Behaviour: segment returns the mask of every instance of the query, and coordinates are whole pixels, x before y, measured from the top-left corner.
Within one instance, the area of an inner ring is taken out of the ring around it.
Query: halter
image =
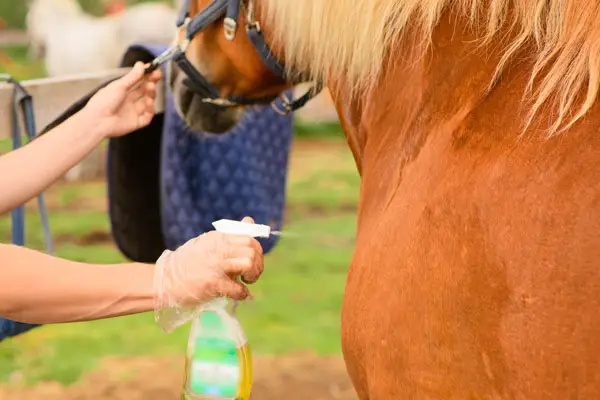
[[[291,81],[285,73],[285,69],[272,53],[265,40],[259,23],[254,17],[254,0],[248,0],[244,3],[240,0],[213,0],[207,7],[191,19],[189,15],[190,0],[183,0],[181,9],[177,19],[177,27],[186,31],[184,39],[163,53],[153,61],[147,72],[154,70],[162,63],[170,59],[188,76],[187,84],[194,92],[207,95],[201,101],[221,107],[231,107],[264,104],[270,103],[274,110],[280,114],[285,115],[302,107],[324,89],[321,83],[314,84],[302,97],[292,100],[284,94],[257,98],[249,98],[234,96],[226,98],[221,98],[217,89],[194,67],[185,54],[187,47],[194,37],[220,18],[224,16],[224,34],[226,39],[232,41],[238,32],[238,22],[240,11],[245,8],[245,28],[247,36],[253,45],[266,67],[276,75],[287,81]],[[278,105],[277,99],[281,100]]]

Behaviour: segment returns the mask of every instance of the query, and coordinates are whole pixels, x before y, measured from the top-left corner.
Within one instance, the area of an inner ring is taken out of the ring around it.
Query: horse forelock
[[[527,55],[534,61],[528,89],[533,100],[527,125],[548,100],[556,105],[550,132],[552,134],[568,128],[588,111],[597,98],[600,78],[600,0],[303,0],[260,0],[263,21],[273,38],[273,48],[285,51],[286,68],[311,72],[313,78],[323,80],[341,78],[348,83],[350,92],[355,94],[376,86],[382,72],[388,50],[407,28],[419,32],[424,43],[431,43],[433,32],[445,10],[462,16],[475,28],[480,28],[482,47],[498,40],[510,26],[513,32],[503,45],[502,57],[495,74],[490,80],[490,87],[504,69],[525,46],[533,45],[535,52]]]

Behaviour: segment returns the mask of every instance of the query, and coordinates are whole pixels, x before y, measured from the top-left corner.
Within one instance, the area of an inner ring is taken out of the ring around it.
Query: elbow
[[[29,320],[28,315],[31,307],[28,298],[32,296],[31,292],[25,289],[18,272],[20,268],[18,261],[22,256],[24,248],[13,244],[0,244],[0,260],[3,260],[0,264],[0,281],[3,285],[0,289],[0,318],[4,318],[12,321],[28,323],[36,323]]]
[[[0,317],[5,319],[17,322],[28,323],[34,323],[36,322],[30,321],[26,318],[26,314],[24,307],[16,302],[6,301],[9,300],[4,298],[0,300]],[[1,298],[5,296],[0,296]],[[0,326],[2,325],[0,322]]]

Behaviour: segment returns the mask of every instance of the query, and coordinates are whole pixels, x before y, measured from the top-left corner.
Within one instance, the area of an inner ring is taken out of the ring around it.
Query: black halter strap
[[[190,19],[189,13],[190,7],[190,0],[183,0],[181,9],[178,15],[177,22],[178,27],[185,27],[185,39],[174,48],[169,49],[155,60],[148,71],[155,69],[163,62],[171,58],[188,77],[186,84],[194,91],[204,96],[203,101],[217,106],[228,107],[252,105],[270,103],[277,112],[284,115],[303,107],[308,101],[316,96],[324,87],[320,84],[313,85],[303,96],[293,100],[282,95],[257,98],[250,98],[235,96],[227,98],[221,98],[218,91],[193,65],[186,56],[185,51],[189,42],[209,25],[224,17],[225,38],[232,41],[237,33],[239,16],[242,5],[241,0],[213,0],[206,8]],[[253,19],[253,0],[249,0],[247,6],[249,8],[246,20],[246,34],[262,60],[269,70],[282,79],[290,81],[285,72],[285,68],[272,53],[265,40],[258,22]]]

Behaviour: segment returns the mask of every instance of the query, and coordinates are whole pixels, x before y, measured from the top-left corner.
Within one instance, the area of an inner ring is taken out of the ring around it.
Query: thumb
[[[118,82],[124,89],[129,90],[143,78],[144,74],[144,64],[141,62],[136,62],[134,66],[127,74],[120,78]]]

